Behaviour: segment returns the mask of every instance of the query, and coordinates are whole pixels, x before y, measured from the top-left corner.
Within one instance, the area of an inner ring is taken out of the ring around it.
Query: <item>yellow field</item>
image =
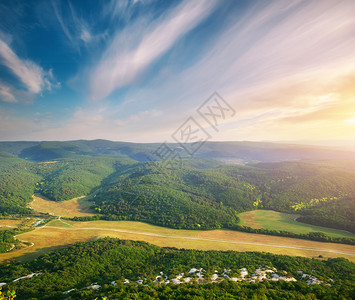
[[[261,224],[257,221],[255,219],[255,212],[257,211],[253,210],[255,211],[242,212],[244,213],[239,214],[240,220],[239,225],[242,225],[256,229],[260,229],[263,228]]]
[[[48,213],[58,216],[66,217],[71,218],[77,216],[77,217],[90,216],[94,215],[93,211],[90,209],[91,203],[87,201],[85,197],[80,197],[65,201],[61,202],[57,202],[46,199],[45,197],[39,194],[33,195],[33,201],[28,206],[39,212]]]
[[[314,257],[321,255],[325,258],[332,257],[344,257],[355,262],[355,246],[330,243],[325,243],[296,239],[226,230],[201,231],[169,229],[140,222],[126,221],[100,221],[78,222],[64,220],[60,217],[89,216],[94,215],[90,209],[90,203],[84,197],[76,198],[62,203],[51,201],[40,195],[33,195],[34,201],[30,204],[33,209],[42,212],[50,213],[59,217],[46,225],[29,232],[18,235],[18,239],[32,243],[25,248],[6,253],[0,254],[0,262],[13,258],[20,261],[26,261],[53,250],[81,241],[86,241],[107,236],[135,240],[145,241],[163,247],[173,247],[190,249],[209,250],[260,251],[297,256]],[[261,228],[260,220],[255,220],[255,212],[248,212],[243,214],[244,225]],[[22,220],[0,220],[0,225],[17,226]]]
[[[14,258],[20,261],[25,261],[31,259],[55,249],[80,241],[85,241],[105,237],[105,236],[116,237],[123,239],[140,240],[145,241],[160,246],[183,248],[189,249],[212,250],[259,251],[270,252],[276,254],[284,254],[296,256],[315,257],[321,255],[325,258],[332,257],[344,257],[355,262],[355,246],[330,243],[323,243],[311,241],[255,234],[226,230],[200,231],[177,230],[155,226],[139,222],[113,221],[103,221],[77,222],[62,220],[55,220],[30,232],[19,234],[16,238],[33,243],[33,246],[7,253],[0,254],[0,262]]]
[[[6,229],[16,228],[23,220],[14,220],[4,219],[0,219],[0,230],[3,229],[5,230]]]

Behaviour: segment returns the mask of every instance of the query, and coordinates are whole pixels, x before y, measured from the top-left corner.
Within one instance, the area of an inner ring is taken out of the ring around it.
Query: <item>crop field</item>
[[[45,197],[39,194],[33,195],[33,201],[29,205],[29,207],[34,209],[35,211],[52,214],[56,216],[59,216],[71,218],[77,216],[77,217],[90,216],[94,215],[92,210],[90,209],[91,203],[84,197],[80,197],[65,201],[61,202],[57,202],[46,199]]]
[[[256,210],[238,214],[241,220],[239,224],[241,225],[248,226],[254,228],[263,228],[271,230],[282,230],[291,232],[299,234],[305,234],[311,232],[322,232],[330,236],[337,237],[344,237],[355,238],[355,235],[349,232],[344,231],[340,230],[321,227],[298,222],[294,220],[297,216],[297,215],[286,214],[269,210]]]
[[[21,261],[32,259],[40,255],[61,247],[77,242],[91,240],[108,236],[124,239],[139,240],[148,242],[159,246],[191,249],[208,250],[262,251],[277,254],[286,254],[296,256],[313,257],[317,258],[321,254],[323,258],[334,257],[344,257],[355,262],[355,246],[330,243],[325,243],[296,239],[248,233],[226,230],[201,231],[179,230],[159,227],[139,222],[117,221],[106,221],[76,222],[57,219],[44,226],[36,228],[35,230],[18,235],[18,239],[29,242],[31,246],[8,253],[0,254],[0,262],[11,259],[15,259]]]

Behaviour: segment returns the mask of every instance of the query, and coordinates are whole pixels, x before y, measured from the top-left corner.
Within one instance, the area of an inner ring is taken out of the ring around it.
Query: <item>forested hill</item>
[[[171,170],[162,163],[154,164],[145,163],[136,165],[127,172],[118,171],[103,181],[100,187],[95,194],[95,206],[97,211],[109,216],[113,220],[117,219],[138,220],[160,225],[178,228],[205,229],[226,227],[233,228],[237,221],[236,213],[259,208],[295,213],[304,214],[303,220],[307,221],[311,215],[318,215],[317,223],[338,228],[345,229],[355,232],[354,214],[355,208],[355,170],[342,170],[342,160],[339,167],[336,162],[290,162],[257,164],[246,166],[223,166],[211,169],[197,169],[190,166],[187,162],[179,168]],[[330,212],[326,207],[338,207]],[[355,165],[355,161],[348,161],[348,165]]]
[[[140,161],[145,161],[154,156],[154,152],[159,148],[160,143],[138,143],[116,142],[105,140],[76,140],[78,141],[54,142],[0,142],[0,151],[33,161],[44,161],[62,158],[73,158],[85,156],[106,156],[120,158],[129,158]],[[345,151],[338,149],[333,149],[324,147],[300,145],[259,142],[206,142],[194,155],[195,157],[216,159],[234,163],[243,163],[253,161],[284,161],[306,159],[334,159],[339,158],[343,159],[355,157],[355,152]],[[179,144],[169,143],[168,146],[173,150],[179,150],[179,154],[184,157],[189,157]]]
[[[61,201],[88,194],[96,187],[100,185],[101,181],[112,173],[117,169],[123,169],[125,165],[133,164],[137,162],[130,160],[119,160],[111,158],[88,158],[66,159],[45,163],[35,163],[7,155],[0,155],[0,213],[5,214],[29,214],[31,210],[25,207],[32,200],[32,196],[35,192],[39,192],[53,200]]]
[[[0,282],[5,283],[4,289],[15,290],[19,299],[81,299],[100,299],[104,296],[114,299],[351,299],[355,291],[355,265],[345,259],[339,258],[324,261],[299,257],[293,257],[253,252],[181,250],[174,248],[161,248],[142,242],[106,238],[100,240],[75,244],[69,247],[46,255],[27,263],[14,263],[0,265]]]
[[[222,165],[214,160],[196,159],[186,159],[173,168],[163,162],[148,163],[126,159],[94,157],[66,158],[44,163],[34,163],[5,154],[0,156],[0,213],[4,215],[9,214],[28,214],[32,212],[26,206],[32,199],[33,193],[38,192],[55,201],[62,201],[88,194],[97,213],[109,220],[136,220],[169,227],[195,229],[234,228],[238,223],[238,213],[259,208],[300,214],[302,221],[318,225],[323,225],[355,232],[354,214],[355,208],[355,162],[348,160],[284,162],[274,163],[256,163],[248,165]]]

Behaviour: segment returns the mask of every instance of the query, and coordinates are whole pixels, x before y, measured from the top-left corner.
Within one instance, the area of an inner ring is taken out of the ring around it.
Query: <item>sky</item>
[[[270,141],[318,144],[342,147],[355,146],[355,1],[317,1],[197,0],[174,1],[134,0],[33,1],[1,0],[0,5],[0,140],[51,140],[106,139],[117,141],[146,142],[175,141],[180,129],[191,122],[189,130],[203,132],[215,141]]]

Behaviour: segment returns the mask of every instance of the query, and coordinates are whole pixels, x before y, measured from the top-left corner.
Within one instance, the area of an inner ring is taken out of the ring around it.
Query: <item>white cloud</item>
[[[128,28],[117,34],[110,45],[103,54],[101,59],[94,69],[91,79],[91,84],[92,98],[95,100],[100,100],[108,96],[115,90],[131,83],[153,62],[172,47],[176,41],[195,27],[210,14],[215,5],[215,1],[204,1],[185,1],[168,13],[148,25],[146,20],[140,20]]]
[[[127,22],[132,16],[135,7],[138,2],[139,1],[125,0],[121,0],[119,1],[113,0],[109,1],[106,1],[104,6],[103,7],[103,17],[108,18],[112,21],[115,19],[119,19],[121,22],[123,21]]]
[[[81,40],[82,40],[86,43],[88,43],[92,41],[92,36],[90,32],[85,28],[83,28],[80,36]]]
[[[70,1],[67,5],[63,7],[62,2],[52,0],[51,4],[58,22],[64,34],[69,41],[72,47],[74,47],[77,52],[81,54],[81,47],[83,46],[87,47],[94,42],[96,42],[106,37],[106,32],[95,34],[92,29],[89,25],[88,22],[81,17],[80,18]]]
[[[15,97],[11,88],[11,87],[8,86],[4,84],[0,83],[0,99],[1,101],[10,102],[17,102],[16,98]]]
[[[53,1],[51,2],[54,10],[55,15],[66,37],[73,43],[74,39],[74,38],[62,16],[61,6],[57,5],[57,2]]]
[[[44,89],[50,88],[51,84],[49,80],[46,78],[47,74],[41,67],[34,63],[28,60],[24,60],[20,59],[6,43],[0,40],[0,57],[2,57],[2,64],[9,68],[28,89],[31,92],[35,94],[40,93]]]
[[[58,87],[60,83],[54,83],[54,78],[51,69],[47,72],[43,70],[40,66],[31,61],[19,58],[16,54],[5,42],[0,39],[0,63],[7,67],[22,83],[26,87],[28,92],[26,96],[24,92],[18,91],[13,88],[6,85],[2,84],[1,89],[1,97],[3,101],[12,102],[16,102],[16,94],[21,94],[27,98],[31,98],[32,95],[40,93],[44,90],[50,90],[54,87]]]
[[[254,89],[262,85],[269,86],[289,78],[299,77],[328,69],[335,69],[335,64],[341,67],[348,65],[350,61],[354,59],[355,36],[352,31],[355,25],[355,20],[351,12],[355,9],[355,2],[346,2],[340,3],[328,1],[321,2],[317,1],[276,1],[267,5],[260,3],[255,4],[243,18],[238,20],[215,41],[215,46],[209,51],[191,68],[182,72],[180,78],[182,84],[190,89],[189,85],[194,81],[194,88],[205,89],[209,87],[231,95],[250,88]],[[176,83],[176,76],[174,76],[174,84],[180,88]]]
[[[344,102],[337,86],[338,79],[354,73],[355,21],[353,14],[355,2],[313,1],[283,1],[263,2],[252,2],[244,15],[229,19],[231,23],[219,36],[207,36],[211,39],[210,48],[201,49],[199,59],[186,68],[172,72],[168,62],[160,73],[143,88],[137,85],[127,91],[123,102],[100,108],[100,104],[107,102],[86,103],[87,107],[77,110],[71,119],[59,128],[47,128],[37,132],[33,137],[59,139],[102,138],[132,141],[165,141],[190,116],[196,117],[196,108],[216,90],[237,110],[236,118],[227,121],[213,139],[218,140],[283,140],[308,138],[313,139],[338,136],[345,139],[354,133],[350,104]],[[146,16],[137,20],[115,35],[108,47],[92,70],[85,69],[90,75],[91,97],[98,100],[105,98],[117,89],[131,84],[159,57],[173,47],[176,41],[200,23],[213,9],[211,2],[184,2],[159,18],[152,21]],[[93,36],[90,29],[77,23],[79,30],[75,31],[68,22],[66,28],[70,37],[91,43]],[[115,14],[120,14],[129,2],[113,1],[111,3],[121,3],[124,7],[117,4]],[[328,116],[336,112],[340,116],[332,119]],[[351,112],[351,116],[343,115],[346,111]],[[342,128],[347,124],[348,130]]]
[[[143,89],[132,89],[125,95],[125,101],[120,105],[121,111],[131,111],[143,107],[157,108],[163,112],[156,120],[141,124],[141,137],[152,136],[160,131],[162,139],[169,136],[172,131],[189,116],[194,114],[197,107],[216,90],[238,111],[234,120],[228,120],[226,126],[213,138],[223,140],[256,139],[277,139],[278,134],[284,140],[287,136],[287,130],[292,129],[292,137],[301,137],[307,132],[311,136],[316,130],[305,123],[301,126],[287,125],[282,121],[283,117],[307,114],[322,110],[325,106],[340,107],[343,101],[341,98],[324,100],[319,97],[337,92],[337,83],[355,72],[354,61],[355,36],[353,30],[355,23],[352,12],[355,8],[355,2],[311,1],[307,2],[297,1],[290,2],[276,1],[270,4],[258,3],[252,6],[243,18],[239,18],[213,42],[215,46],[201,54],[201,59],[189,68],[174,73],[164,72]],[[337,121],[333,120],[332,125]]]
[[[119,126],[125,126],[129,124],[141,122],[146,122],[150,119],[156,118],[160,116],[162,113],[162,112],[156,109],[151,109],[153,110],[148,110],[139,112],[127,118],[114,121],[115,124]]]

